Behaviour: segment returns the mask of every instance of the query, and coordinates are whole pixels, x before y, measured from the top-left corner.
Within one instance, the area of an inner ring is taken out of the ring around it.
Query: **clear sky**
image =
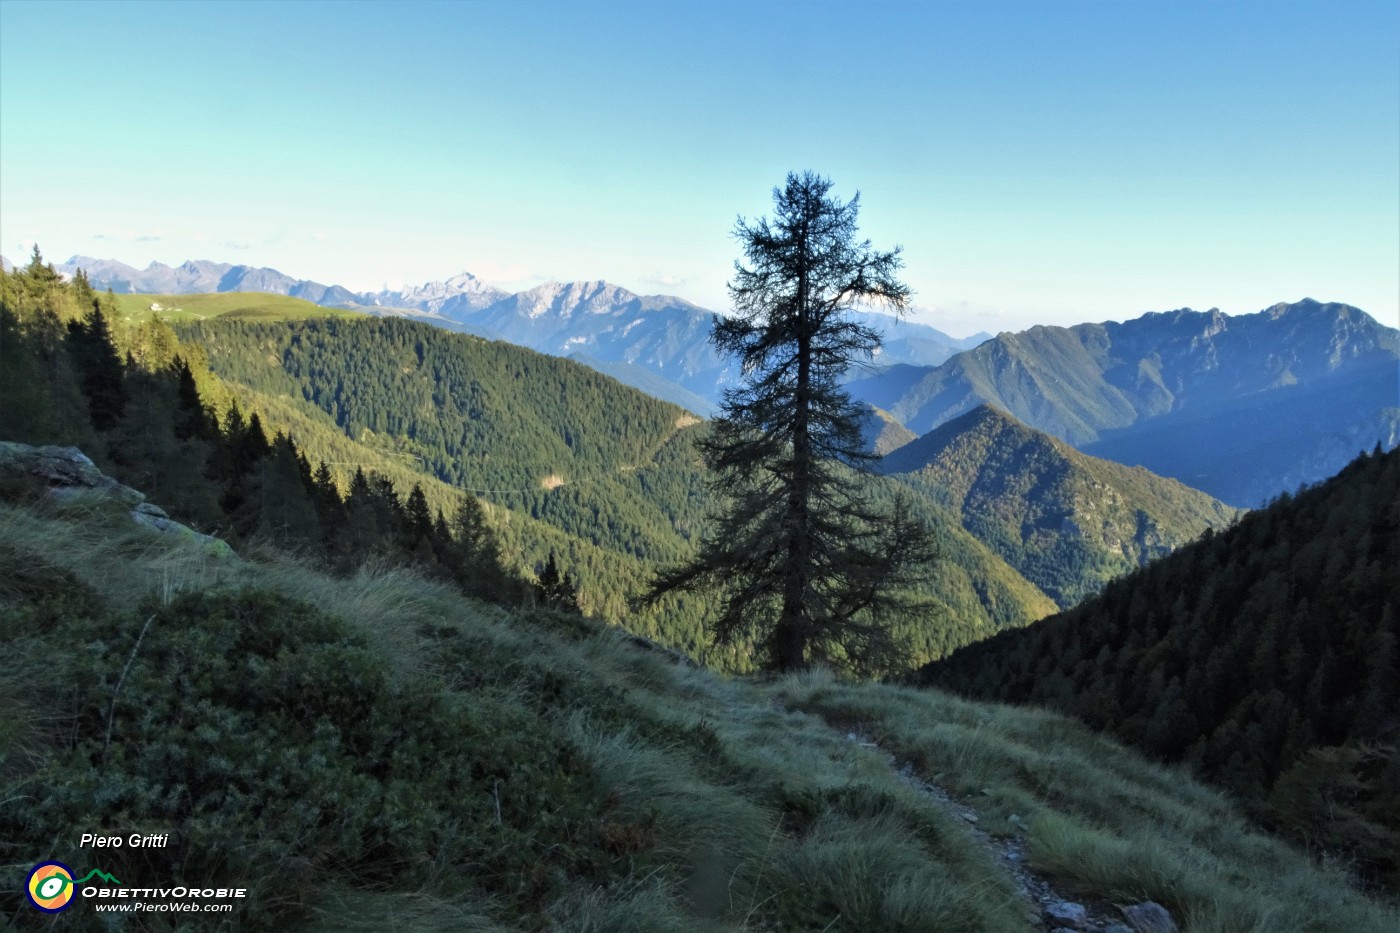
[[[769,213],[772,189],[793,169],[827,174],[843,197],[861,191],[861,230],[879,247],[902,245],[920,319],[955,334],[1115,319],[1186,306],[1244,313],[1303,297],[1351,302],[1392,326],[1400,322],[1400,2],[1222,2],[686,3],[35,3],[0,0],[0,251],[21,262],[34,241],[56,262],[81,253],[140,265],[197,258],[271,266],[295,276],[362,289],[423,283],[467,270],[512,291],[549,279],[606,279],[643,293],[672,293],[721,311],[737,245],[730,236],[736,217]]]

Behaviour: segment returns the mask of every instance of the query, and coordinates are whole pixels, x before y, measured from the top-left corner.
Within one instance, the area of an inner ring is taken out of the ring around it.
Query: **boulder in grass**
[[[169,518],[163,509],[146,502],[142,502],[131,510],[132,519],[138,524],[165,534],[176,536],[200,544],[210,556],[219,557],[235,556],[232,548],[223,540],[213,536],[201,533]]]
[[[1155,902],[1150,901],[1122,908],[1122,912],[1129,925],[1137,933],[1179,933],[1179,928],[1170,914],[1163,906]]]
[[[1055,901],[1045,906],[1045,913],[1047,917],[1058,925],[1074,928],[1081,928],[1088,918],[1086,908],[1078,903],[1066,901]]]

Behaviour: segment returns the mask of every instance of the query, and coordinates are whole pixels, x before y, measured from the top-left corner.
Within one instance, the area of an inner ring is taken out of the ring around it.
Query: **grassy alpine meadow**
[[[363,312],[324,307],[302,299],[282,295],[250,292],[224,292],[218,293],[166,295],[154,294],[122,294],[114,296],[119,319],[123,323],[135,324],[156,317],[169,321],[194,321],[222,318],[228,320],[295,320],[332,317],[365,317]]]
[[[0,505],[0,634],[9,663],[0,675],[0,861],[10,891],[41,858],[88,865],[94,852],[78,849],[79,832],[170,832],[168,849],[105,851],[101,867],[129,884],[155,885],[178,877],[248,888],[234,921],[240,929],[665,930],[843,930],[1018,931],[1036,927],[996,854],[969,833],[964,822],[894,767],[902,763],[978,808],[984,825],[1026,835],[1033,866],[1069,891],[1122,904],[1149,897],[1169,906],[1189,931],[1394,929],[1398,914],[1349,890],[1341,877],[1250,831],[1225,798],[1052,714],[961,701],[935,691],[842,682],[822,672],[773,681],[721,677],[640,648],[618,631],[577,616],[485,606],[397,568],[368,566],[349,579],[331,579],[278,552],[252,550],[234,558],[138,528],[107,501]],[[80,903],[60,921],[70,929],[101,929],[100,914]],[[173,929],[172,914],[146,914],[128,929]]]

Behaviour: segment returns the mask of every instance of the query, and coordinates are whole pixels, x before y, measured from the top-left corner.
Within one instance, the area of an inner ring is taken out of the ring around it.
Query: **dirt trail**
[[[1009,822],[1014,831],[1006,835],[994,835],[981,827],[982,817],[972,805],[955,799],[940,785],[921,776],[911,763],[898,764],[896,757],[865,736],[848,732],[848,740],[880,752],[903,781],[960,821],[971,835],[1008,874],[1027,907],[1027,919],[1035,931],[1081,931],[1085,933],[1133,933],[1133,929],[1123,923],[1114,905],[1101,900],[1073,898],[1058,890],[1053,883],[1029,867],[1024,824],[1014,814]]]

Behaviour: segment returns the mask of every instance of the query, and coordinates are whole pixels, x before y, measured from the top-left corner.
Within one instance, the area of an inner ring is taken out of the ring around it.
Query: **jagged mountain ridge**
[[[925,431],[984,402],[993,402],[1030,424],[1079,446],[1099,439],[1104,431],[1128,426],[1140,418],[1207,404],[1224,394],[1251,394],[1317,379],[1350,362],[1395,356],[1400,350],[1400,332],[1384,326],[1353,306],[1305,300],[1292,304],[1278,304],[1255,314],[1231,316],[1217,310],[1150,313],[1128,321],[1058,327],[1042,325],[1017,333],[1003,333],[946,364],[920,369],[911,367],[857,381],[851,388],[875,404],[888,409],[912,430]]]
[[[1301,481],[1316,481],[1335,471],[1361,449],[1395,444],[1400,333],[1350,305],[1305,301],[1277,305],[1252,315],[1228,316],[1216,310],[1155,313],[1121,323],[1084,324],[1069,328],[1044,326],[1001,335],[936,367],[896,367],[850,384],[855,397],[887,409],[914,431],[928,431],[985,403],[992,403],[1027,424],[1095,454],[1171,476],[1238,506],[1252,506]],[[1189,430],[1169,434],[1174,425],[1190,425]]]
[[[506,297],[509,293],[490,285],[468,272],[462,272],[443,281],[430,282],[420,286],[407,286],[398,290],[385,290],[375,293],[366,293],[360,296],[368,306],[417,309],[434,313],[440,313],[445,305],[451,303],[455,308],[482,309]]]
[[[174,268],[155,262],[142,271],[115,261],[76,255],[55,268],[68,276],[82,268],[94,286],[122,293],[166,294],[225,291],[262,291],[302,298],[324,306],[419,318],[438,324],[560,356],[579,354],[603,364],[630,364],[649,371],[652,377],[633,382],[626,367],[616,366],[610,374],[645,391],[657,390],[656,376],[672,385],[661,385],[667,398],[703,397],[711,408],[738,374],[710,345],[708,339],[714,312],[675,296],[641,295],[605,281],[549,282],[515,294],[500,290],[465,272],[442,281],[395,290],[362,293],[288,276],[278,270],[193,260]],[[886,335],[878,363],[938,364],[985,338],[985,334],[958,340],[930,326],[862,311],[855,316]]]
[[[666,296],[641,296],[619,286],[598,280],[589,282],[547,283],[503,298],[480,310],[460,298],[449,299],[439,309],[442,316],[473,329],[485,328],[508,341],[559,357],[580,354],[608,363],[626,363],[639,366],[684,389],[713,401],[722,387],[733,382],[739,372],[708,343],[713,313],[682,299]]]
[[[1048,434],[1032,429],[990,405],[982,405],[887,454],[876,467],[882,472],[900,478],[958,516],[964,527],[1065,608],[1098,590],[1106,581],[1168,554],[1211,528],[1224,528],[1239,512],[1205,494],[1142,469],[1090,457]]]
[[[145,293],[170,294],[228,292],[263,292],[300,298],[327,307],[347,309],[359,307],[361,297],[340,286],[329,286],[309,280],[296,279],[271,268],[190,259],[175,268],[155,261],[142,271],[117,261],[83,256],[75,256],[54,268],[69,277],[81,268],[95,287],[108,288],[119,294]]]
[[[885,332],[878,373],[848,384],[856,398],[887,410],[913,431],[922,433],[987,401],[1096,456],[1148,467],[1237,506],[1252,507],[1287,489],[1328,476],[1363,448],[1400,442],[1400,394],[1396,390],[1400,335],[1352,306],[1306,300],[1240,316],[1180,309],[1130,320],[1004,333],[967,350],[978,338],[957,341],[932,328],[866,312],[856,316]],[[358,295],[270,270],[203,262],[135,270],[121,264],[77,256],[59,268],[70,272],[82,264],[95,285],[116,290],[272,290],[328,305],[411,317],[560,356],[574,356],[632,386],[708,415],[738,374],[707,342],[713,313],[676,297],[639,295],[605,281],[549,283],[509,296],[467,273],[417,288]]]

